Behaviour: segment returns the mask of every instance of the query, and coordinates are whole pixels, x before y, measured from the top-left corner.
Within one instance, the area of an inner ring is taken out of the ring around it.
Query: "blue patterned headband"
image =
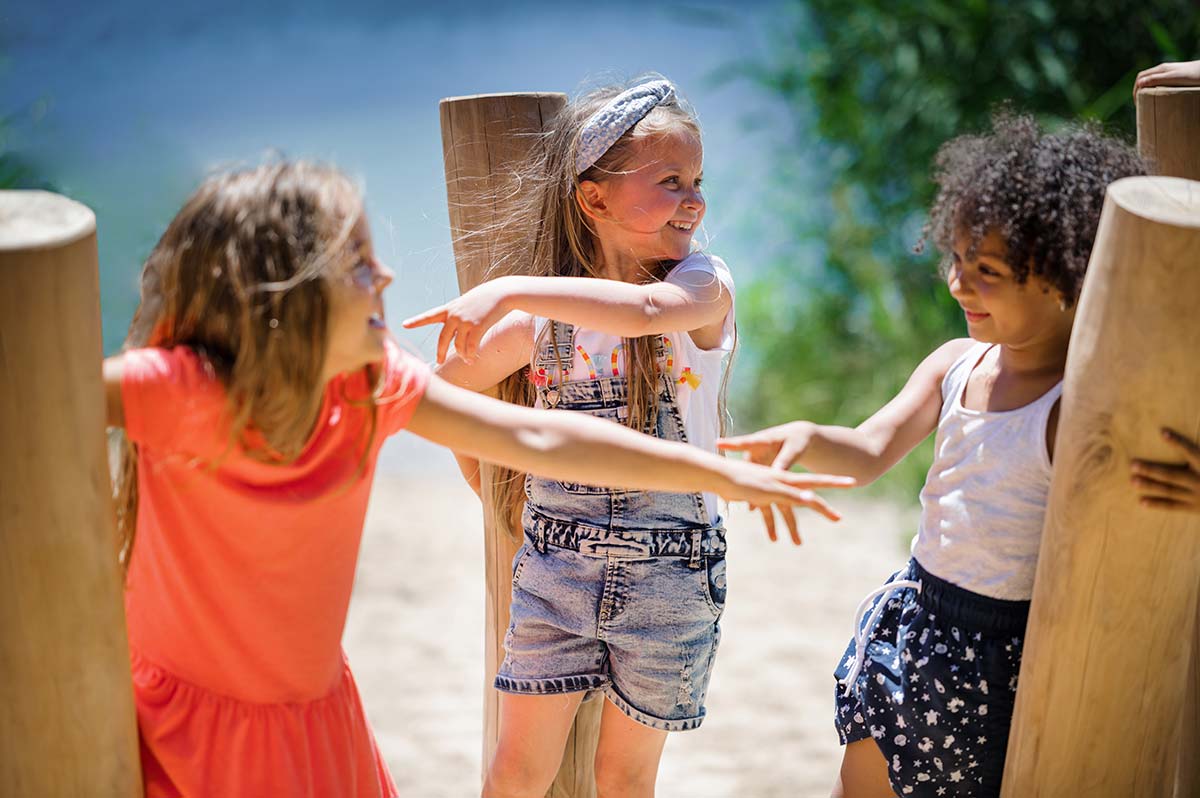
[[[623,135],[656,107],[674,100],[676,95],[673,85],[668,80],[656,80],[641,84],[625,91],[613,98],[587,120],[580,133],[576,161],[576,175],[581,174],[597,162],[613,145]]]

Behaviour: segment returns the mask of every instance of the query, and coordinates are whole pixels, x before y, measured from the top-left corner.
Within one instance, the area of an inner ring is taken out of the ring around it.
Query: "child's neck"
[[[656,262],[642,262],[626,253],[608,246],[601,242],[601,259],[598,270],[603,278],[638,284],[647,282],[648,278],[655,273]]]
[[[1062,375],[1065,369],[1070,332],[1069,327],[1065,332],[1057,331],[1045,339],[1019,345],[1000,345],[998,357],[998,366],[1000,371],[1015,377],[1036,377],[1048,375]]]

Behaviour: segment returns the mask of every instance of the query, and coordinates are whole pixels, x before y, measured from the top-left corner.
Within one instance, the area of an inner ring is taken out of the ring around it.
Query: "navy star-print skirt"
[[[863,665],[848,692],[844,681],[852,669],[858,652],[852,640],[836,671],[836,726],[843,745],[872,737],[888,762],[890,782],[898,796],[977,798],[999,795],[1029,605],[1028,601],[1005,601],[967,591],[933,575],[913,560],[888,581],[904,579],[920,582],[922,588],[902,587],[875,600],[888,602],[867,635]]]

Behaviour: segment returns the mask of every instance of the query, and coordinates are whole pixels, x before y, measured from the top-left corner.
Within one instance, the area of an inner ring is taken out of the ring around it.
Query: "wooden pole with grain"
[[[1136,99],[1138,142],[1140,152],[1156,174],[1200,181],[1200,87],[1158,87],[1140,90]],[[1183,704],[1178,777],[1176,791],[1177,798],[1200,798],[1200,623],[1198,623],[1193,637],[1187,698]]]
[[[101,374],[102,353],[95,219],[89,208],[48,192],[0,191],[0,477],[0,796],[104,796],[140,798],[142,790],[136,726],[105,437],[105,398]]]
[[[497,263],[496,252],[512,253],[510,240],[504,238],[528,233],[505,227],[506,203],[520,188],[513,179],[514,169],[533,147],[543,146],[541,135],[552,116],[565,106],[566,95],[554,93],[518,93],[442,99],[440,110],[449,212],[460,290],[465,292],[487,278],[508,271],[511,265]],[[498,718],[499,695],[491,683],[503,658],[503,639],[508,626],[511,597],[511,562],[522,541],[503,533],[490,511],[489,496],[495,487],[496,471],[485,464],[482,475],[486,572],[485,679],[483,762],[485,772],[495,750],[499,735]],[[568,739],[560,771],[548,795],[557,798],[590,798],[595,795],[593,760],[599,725],[600,701],[582,705]]]
[[[1133,177],[1109,186],[1071,338],[1051,485],[1002,790],[1004,798],[1058,798],[1062,796],[1166,798],[1172,794],[1178,749],[1179,709],[1184,699],[1200,580],[1200,520],[1193,515],[1152,511],[1137,504],[1130,482],[1131,458],[1177,459],[1158,431],[1163,425],[1200,437],[1200,316],[1194,309],[1200,286],[1200,182],[1164,177]]]

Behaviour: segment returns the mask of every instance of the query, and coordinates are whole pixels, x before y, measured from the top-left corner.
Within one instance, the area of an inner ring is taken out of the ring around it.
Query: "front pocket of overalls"
[[[704,596],[711,610],[718,617],[722,614],[726,601],[727,584],[726,571],[726,559],[722,557],[705,557],[704,562]]]
[[[526,542],[520,548],[514,557],[513,568],[512,585],[516,585],[527,562],[535,549]]]

